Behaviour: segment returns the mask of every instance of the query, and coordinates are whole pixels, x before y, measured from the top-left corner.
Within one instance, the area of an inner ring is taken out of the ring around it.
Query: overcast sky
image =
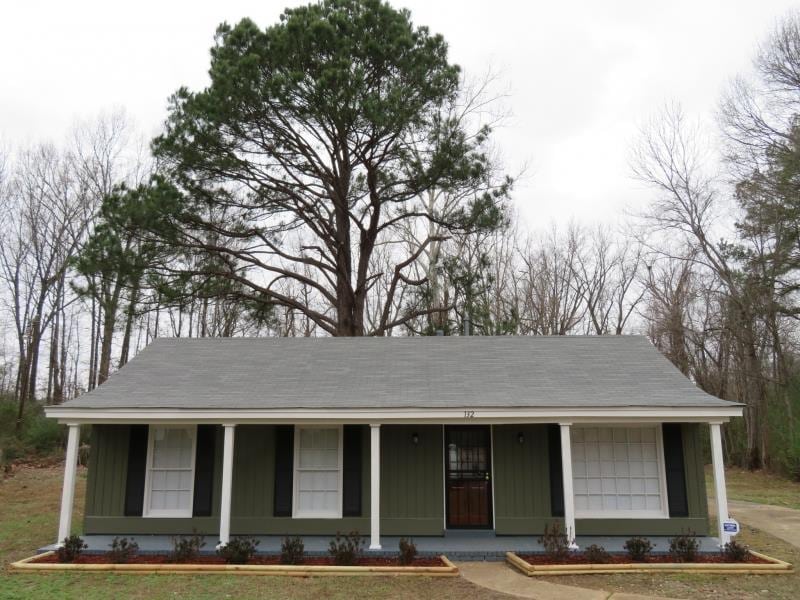
[[[799,5],[783,0],[739,0],[538,2],[499,0],[396,0],[394,6],[410,8],[414,21],[444,35],[450,46],[452,61],[476,76],[491,68],[500,75],[499,90],[509,92],[507,103],[514,116],[496,136],[506,163],[512,172],[527,163],[527,178],[517,186],[514,197],[523,218],[533,227],[576,219],[588,222],[614,219],[626,206],[635,209],[650,194],[630,178],[628,155],[638,127],[667,101],[680,101],[688,113],[712,120],[721,91],[732,76],[749,69],[756,45],[781,17]],[[89,118],[104,110],[122,106],[148,136],[157,131],[165,115],[167,97],[182,84],[196,90],[207,84],[208,52],[216,25],[249,16],[262,26],[276,22],[284,6],[298,4],[286,0],[144,1],[130,2],[17,0],[0,3],[0,138],[9,146],[62,138],[76,118]]]

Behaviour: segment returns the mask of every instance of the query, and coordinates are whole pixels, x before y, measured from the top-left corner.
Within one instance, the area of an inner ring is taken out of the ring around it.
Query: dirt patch
[[[569,555],[564,560],[557,560],[542,554],[518,555],[525,561],[532,565],[574,565],[597,564],[590,561],[582,554]],[[743,561],[731,561],[721,554],[699,554],[696,560],[691,563],[680,563],[683,564],[771,564],[767,561],[751,554]],[[646,564],[679,563],[675,558],[669,555],[658,554],[649,556],[645,561],[637,561]],[[612,554],[606,564],[629,564],[634,562],[627,555],[619,554]]]
[[[220,556],[200,556],[188,562],[180,563],[173,563],[167,555],[141,554],[129,559],[126,564],[189,564],[212,565],[225,565],[226,563]],[[354,566],[389,566],[394,567],[401,566],[396,557],[362,557]],[[114,564],[108,555],[100,555],[86,554],[78,557],[72,564]],[[419,567],[443,567],[447,566],[440,558],[436,557],[416,558],[413,563],[404,566]],[[281,565],[280,557],[275,555],[259,556],[250,560],[245,564],[252,565]],[[305,557],[302,566],[336,566],[330,557]],[[31,563],[60,564],[57,556],[55,554],[35,558]]]

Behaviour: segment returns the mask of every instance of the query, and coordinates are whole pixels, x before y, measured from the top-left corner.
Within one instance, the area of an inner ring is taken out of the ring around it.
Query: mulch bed
[[[543,554],[523,555],[517,555],[522,559],[532,565],[574,565],[593,564],[581,552],[567,556],[564,560],[555,560]],[[752,564],[769,564],[769,561],[753,555],[748,555],[744,561],[730,561],[723,554],[701,553],[697,557],[691,564],[717,564],[721,563]],[[655,554],[648,557],[643,563],[676,563],[680,562],[670,555],[660,554]],[[612,554],[607,564],[629,564],[634,562],[626,554]]]
[[[172,563],[167,555],[142,554],[131,558],[126,564],[187,564],[220,565],[226,564],[223,558],[217,556],[203,555],[185,563]],[[355,566],[401,566],[396,557],[362,557]],[[113,564],[108,554],[85,554],[78,557],[72,564]],[[412,564],[406,566],[421,567],[442,567],[446,566],[439,557],[425,557],[415,559]],[[331,558],[322,556],[309,556],[304,559],[302,566],[336,566]],[[248,561],[247,565],[281,565],[280,557],[276,555],[258,556]],[[59,564],[58,557],[55,554],[39,557],[30,562],[37,563]]]

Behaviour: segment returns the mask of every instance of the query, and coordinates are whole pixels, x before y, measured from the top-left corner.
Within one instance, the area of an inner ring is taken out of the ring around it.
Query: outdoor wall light
[[[524,444],[524,434],[521,432],[519,432],[517,437],[519,444]]]
[[[417,445],[419,442],[419,436],[417,432],[414,432],[412,435],[412,440],[413,444]]]

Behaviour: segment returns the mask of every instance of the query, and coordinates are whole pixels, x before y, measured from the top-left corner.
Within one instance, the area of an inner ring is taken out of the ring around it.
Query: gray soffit
[[[290,409],[521,408],[671,408],[709,408],[738,406],[702,392],[653,347],[644,336],[569,336],[475,337],[347,338],[252,338],[158,339],[98,388],[62,405],[59,409]]]

